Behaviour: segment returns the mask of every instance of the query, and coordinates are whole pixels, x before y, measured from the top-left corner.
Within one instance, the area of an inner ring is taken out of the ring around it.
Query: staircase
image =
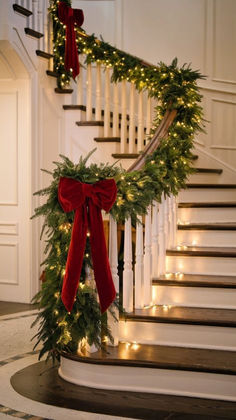
[[[136,250],[136,257],[142,255],[143,261],[136,259],[135,289],[135,302],[133,302],[133,279],[131,233],[131,224],[128,220],[125,227],[125,262],[123,281],[127,288],[123,290],[123,304],[128,313],[126,319],[120,319],[118,331],[114,328],[116,347],[108,347],[108,353],[97,351],[86,356],[63,354],[59,375],[72,383],[99,388],[195,397],[214,400],[236,401],[236,206],[236,187],[229,175],[225,176],[223,167],[206,167],[204,153],[197,153],[194,164],[198,171],[190,178],[186,189],[179,193],[177,207],[174,198],[164,200],[161,205],[153,205],[145,219],[145,253]],[[108,105],[110,100],[108,82],[105,86],[104,103],[100,101],[99,90],[94,104],[91,87],[92,69],[88,65],[86,91],[83,82],[83,69],[78,84],[78,90],[54,88],[57,95],[64,95],[64,104],[66,135],[74,138],[74,149],[68,148],[67,152],[76,160],[78,153],[89,151],[96,145],[95,161],[115,162],[119,158],[126,169],[133,164],[145,146],[145,133],[150,132],[153,104],[147,99],[139,99],[138,113],[134,113],[134,93],[130,93],[130,114],[124,101],[111,110]],[[110,251],[111,268],[117,286],[117,253]],[[144,263],[144,277],[143,281],[145,297],[141,296],[140,287],[136,280]],[[28,17],[30,11],[19,5],[14,5],[14,11]],[[53,55],[38,48],[35,54],[50,61]],[[25,33],[40,40],[41,32],[26,28]],[[115,224],[111,229],[110,243],[116,241],[117,229]],[[57,73],[51,69],[46,71],[49,78],[57,78]],[[77,138],[83,139],[84,143],[77,152]],[[95,69],[99,86],[100,69]],[[147,110],[146,116],[142,118],[144,103]],[[141,247],[139,238],[136,246]],[[123,82],[121,90],[126,90]],[[158,256],[158,264],[153,255]],[[152,299],[147,302],[149,293]],[[106,79],[110,78],[108,69]],[[208,162],[214,162],[209,157]]]

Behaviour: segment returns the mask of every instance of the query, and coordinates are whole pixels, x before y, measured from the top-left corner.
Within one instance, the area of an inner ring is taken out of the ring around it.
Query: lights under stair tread
[[[227,351],[189,348],[144,344],[132,343],[129,342],[125,343],[120,343],[115,347],[107,347],[107,351],[100,350],[86,355],[74,355],[63,353],[62,355],[66,358],[81,362],[106,365],[114,365],[136,367],[145,367],[151,368],[201,372],[218,373],[232,375],[236,375],[236,353]]]
[[[211,257],[236,258],[236,247],[204,247],[184,246],[178,246],[177,248],[171,249],[167,249],[166,254],[168,256],[176,256],[180,255],[185,256],[194,256]]]
[[[183,202],[179,203],[178,206],[180,208],[227,208],[236,207],[236,201],[227,202],[185,202],[187,203]]]
[[[231,288],[236,289],[236,276],[224,276],[192,274],[174,273],[168,273],[165,275],[161,276],[152,279],[152,285],[167,286],[199,287],[222,288]]]
[[[186,186],[188,188],[209,188],[214,189],[218,188],[223,189],[236,189],[236,184],[229,184],[211,183],[187,183]]]
[[[178,227],[178,230],[220,230],[227,231],[236,230],[236,222],[227,222],[219,223],[221,222],[207,223],[193,223],[189,222],[191,223],[179,223],[177,227]]]

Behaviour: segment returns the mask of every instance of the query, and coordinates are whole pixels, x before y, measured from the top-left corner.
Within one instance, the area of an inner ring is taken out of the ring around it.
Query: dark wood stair
[[[166,251],[166,255],[169,256],[192,256],[196,257],[200,256],[205,257],[211,257],[232,258],[236,258],[236,247],[204,247],[180,246],[180,249],[169,249]]]
[[[101,143],[120,143],[121,140],[120,137],[96,137],[95,136],[94,141]]]
[[[223,189],[230,189],[230,188],[234,189],[236,188],[236,184],[220,184],[202,183],[188,183],[186,184],[187,188],[202,188],[207,189],[205,188],[216,189],[218,188]]]
[[[53,55],[47,52],[40,50],[37,49],[36,51],[36,55],[43,58],[48,60],[54,57],[53,56]]]
[[[152,284],[155,285],[163,286],[196,287],[225,288],[236,289],[236,277],[232,276],[221,276],[209,275],[185,274],[181,273],[177,274],[173,273],[168,273],[165,275],[160,276],[157,278],[152,278]]]
[[[56,72],[50,70],[46,70],[46,74],[51,77],[58,78],[59,76],[60,75]]]
[[[191,202],[187,203],[187,202],[185,203],[179,203],[178,206],[180,208],[232,208],[236,207],[236,202]]]
[[[228,231],[232,231],[236,230],[236,223],[234,222],[217,223],[219,222],[215,223],[198,223],[178,224],[177,226],[178,230],[213,230]]]
[[[80,121],[76,122],[76,125],[81,126],[99,126],[103,127],[104,125],[104,121]]]
[[[27,35],[33,37],[31,38],[39,39],[43,37],[44,35],[44,34],[34,30],[30,28],[25,28],[25,32]]]
[[[25,8],[24,7],[17,4],[13,4],[13,10],[21,15],[26,16],[24,17],[28,17],[33,14],[32,11],[29,10]]]
[[[128,321],[145,322],[159,323],[178,324],[199,325],[223,327],[229,327],[236,328],[236,310],[230,309],[201,308],[195,307],[186,307],[167,305],[165,306],[155,306],[151,308],[135,309],[134,312],[127,314],[125,319]]]
[[[128,347],[126,343],[119,343],[118,347],[107,347],[107,351],[100,350],[89,355],[84,356],[61,353],[64,357],[81,362],[93,364],[127,366],[134,367],[158,369],[165,369],[186,371],[214,373],[232,375],[236,375],[236,353],[229,351],[200,349],[142,344],[130,344]]]
[[[116,159],[135,159],[139,157],[139,154],[137,153],[116,153],[112,154],[112,157]]]
[[[222,174],[223,170],[222,169],[212,168],[195,168],[196,173],[200,173],[207,174],[209,173],[214,174]]]
[[[73,89],[67,88],[61,89],[63,88],[56,88],[54,89],[55,93],[62,94],[71,94],[73,91]]]

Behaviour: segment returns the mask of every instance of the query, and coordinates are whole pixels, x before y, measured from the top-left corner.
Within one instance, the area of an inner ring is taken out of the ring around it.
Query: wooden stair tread
[[[73,110],[75,109],[83,111],[87,112],[86,111],[86,105],[63,105],[63,109],[66,110]],[[93,107],[92,109],[92,113],[95,114],[96,112],[96,108]],[[101,116],[104,116],[104,109],[102,109],[101,112]],[[122,115],[120,112],[118,115],[119,119],[123,118],[122,117]],[[110,114],[110,117],[113,118],[113,112],[111,110]],[[127,113],[126,118],[128,122],[129,120],[129,116]]]
[[[221,230],[225,231],[236,230],[236,223],[234,222],[225,222],[223,223],[217,222],[213,223],[198,223],[178,224],[177,226],[179,231],[180,230]]]
[[[27,17],[31,15],[32,15],[32,11],[29,10],[25,8],[24,7],[17,4],[13,4],[13,6],[12,6],[15,12],[16,12],[22,15]]]
[[[226,327],[231,327],[236,328],[236,310],[228,309],[203,308],[191,307],[181,307],[168,305],[166,306],[155,306],[151,308],[135,309],[134,312],[127,314],[127,321],[149,322],[160,323],[169,323],[180,324],[199,325],[213,326]]]
[[[178,206],[180,208],[222,208],[227,208],[236,207],[236,202],[191,202],[187,203],[179,203]]]
[[[104,121],[78,121],[77,120],[76,125],[81,126],[102,126],[103,128],[104,124]]]
[[[200,157],[198,155],[194,154],[193,154],[191,158],[191,160],[196,160]]]
[[[34,30],[30,28],[25,28],[25,33],[30,36],[36,39],[39,39],[43,37],[44,35],[44,34]]]
[[[185,256],[193,256],[214,257],[223,257],[236,258],[236,247],[190,247],[192,246],[184,247],[183,245],[182,249],[169,249],[166,251],[166,255],[169,256],[176,256],[180,255]]]
[[[40,50],[36,50],[36,55],[41,57],[47,59],[53,58],[53,55],[47,52]]]
[[[116,159],[135,159],[139,157],[140,155],[137,153],[115,153],[111,155],[113,156],[111,157],[114,157]]]
[[[226,276],[204,275],[176,273],[168,273],[165,275],[161,276],[152,279],[152,284],[155,285],[169,286],[198,287],[231,288],[236,288],[236,276]]]
[[[166,255],[169,256],[176,256],[180,255],[185,256],[193,256],[214,257],[223,257],[236,258],[236,247],[193,247],[191,246],[185,247],[183,245],[182,249],[169,249],[166,251]]]
[[[220,174],[224,171],[222,169],[214,168],[195,168],[196,173],[207,173]]]
[[[107,352],[100,350],[94,353],[85,356],[81,355],[70,355],[62,353],[64,357],[81,362],[106,365],[113,365],[139,367],[179,370],[199,372],[219,373],[232,375],[236,375],[236,353],[228,351],[201,349],[189,348],[142,344],[134,344],[120,343],[115,347],[107,346]]]
[[[73,91],[74,90],[69,88],[67,89],[68,88],[63,89],[59,88],[56,88],[54,89],[55,93],[62,94],[71,94]]]
[[[95,136],[94,141],[102,143],[104,142],[105,143],[120,143],[121,140],[120,137],[96,137]]]
[[[59,77],[59,74],[56,72],[50,70],[46,70],[46,74],[49,76],[57,78]]]
[[[203,183],[188,183],[186,184],[187,188],[210,188],[214,189],[218,188],[223,189],[234,189],[236,188],[236,184],[221,184]]]

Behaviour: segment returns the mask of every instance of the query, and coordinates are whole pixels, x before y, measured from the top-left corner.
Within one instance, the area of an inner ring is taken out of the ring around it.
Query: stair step
[[[79,121],[75,123],[77,124],[75,125],[82,126],[102,126],[103,128],[104,124],[104,121]]]
[[[226,223],[194,223],[182,224],[178,224],[178,230],[209,230],[218,231],[216,230],[225,231],[232,231],[236,230],[236,223],[230,222]],[[236,214],[235,217],[236,219]]]
[[[130,343],[119,343],[119,345],[114,347],[108,346],[106,351],[101,350],[86,356],[63,354],[63,356],[73,360],[92,362],[93,364],[125,366],[142,367],[146,367],[154,369],[165,369],[200,372],[218,373],[232,375],[236,375],[236,353],[227,351],[188,348]]]
[[[196,172],[196,173],[200,173],[209,174],[207,173],[216,174],[222,174],[223,170],[222,169],[214,168],[195,168]]]
[[[50,70],[46,70],[46,74],[49,76],[56,78],[60,77],[58,76],[60,75],[56,72]]]
[[[166,251],[166,255],[169,256],[179,256],[177,255],[186,256],[191,256],[196,257],[200,256],[205,257],[211,257],[232,258],[236,258],[236,247],[192,247],[190,246],[185,249],[182,249],[186,247],[181,247],[181,249],[169,249]]]
[[[29,10],[17,4],[13,4],[13,7],[14,11],[18,13],[27,17],[31,15],[32,15],[32,11]]]
[[[25,28],[25,33],[30,36],[34,38],[39,39],[43,37],[44,35],[44,34],[34,30],[30,28]]]
[[[94,141],[101,143],[120,143],[120,137],[96,137],[95,136]]]
[[[63,105],[63,109],[66,110],[80,110],[86,112],[86,108],[87,109],[85,105]],[[94,114],[96,113],[96,109],[94,108],[92,108],[92,113]],[[121,119],[123,114],[119,113],[118,116],[119,119]],[[101,116],[104,116],[104,111],[102,108],[101,112]],[[110,117],[113,118],[113,113],[111,110],[110,115]],[[129,115],[127,114],[126,118],[128,122],[129,120]]]
[[[186,184],[187,188],[202,188],[206,189],[210,188],[211,189],[218,189],[216,188],[224,189],[236,189],[236,184],[219,184],[195,183],[188,183]]]
[[[67,88],[63,89],[59,88],[55,88],[54,91],[59,94],[71,94],[73,91],[73,89],[68,89],[70,88],[66,89]]]
[[[195,287],[225,288],[236,289],[236,276],[224,276],[198,275],[178,273],[168,273],[165,275],[161,276],[152,279],[152,284],[162,286],[166,285],[167,286],[174,286]]]
[[[139,157],[140,155],[137,153],[116,153],[112,154],[112,157],[116,159],[135,159]]]
[[[236,328],[236,310],[226,309],[205,308],[191,307],[183,307],[163,305],[164,306],[154,306],[151,308],[137,309],[133,312],[126,315],[127,321],[145,322],[164,323],[184,324],[193,325],[202,325],[224,327],[229,327]]]
[[[36,55],[41,57],[47,59],[53,58],[53,55],[44,51],[40,50],[36,50]]]
[[[82,388],[72,383],[62,382],[58,375],[58,365],[49,361],[45,362],[43,361],[29,366],[19,371],[11,377],[11,385],[15,391],[26,397],[39,402],[80,411],[82,406],[84,411],[89,412],[94,412],[96,406],[96,412],[100,412],[100,418],[105,418],[106,415],[114,419],[118,416],[121,417],[130,417],[137,419],[160,420],[169,419],[174,420],[178,419],[187,420],[216,420],[235,419],[235,414],[236,406],[235,402],[203,398],[196,398],[188,396],[182,396],[170,395],[162,393],[149,394],[142,391],[136,393],[126,390],[97,389],[94,392],[90,387]]]
[[[191,202],[187,203],[182,202],[184,203],[179,203],[178,206],[180,208],[229,208],[236,207],[236,202]]]
[[[195,154],[193,154],[191,160],[198,160],[199,156]]]

